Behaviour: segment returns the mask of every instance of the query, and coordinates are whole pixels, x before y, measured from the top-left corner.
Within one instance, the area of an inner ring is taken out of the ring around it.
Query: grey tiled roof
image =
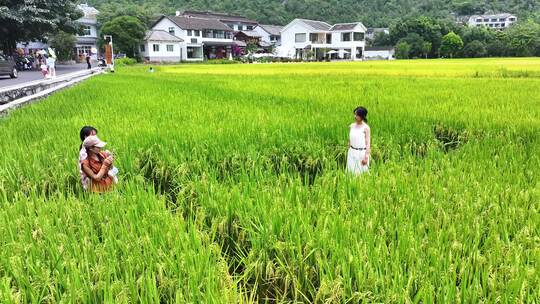
[[[233,30],[220,21],[216,19],[208,19],[192,17],[178,16],[172,16],[168,18],[181,28],[183,29],[206,30],[204,29],[212,30],[216,30],[231,31]]]
[[[264,25],[260,24],[262,25],[258,25],[271,35],[279,36],[280,34],[280,32],[283,27],[284,26],[274,25]]]
[[[252,30],[250,31],[247,30],[243,31],[239,31],[250,37],[261,37],[261,35],[257,32]]]
[[[342,23],[333,25],[330,29],[330,31],[334,31],[349,30],[353,30],[359,23],[355,22],[357,23]]]
[[[206,11],[195,11],[188,10],[180,12],[182,16],[188,16],[200,18],[212,19],[216,19],[220,20],[224,22],[237,22],[250,23],[257,24],[257,22],[253,20],[247,18],[243,16],[229,14],[225,13]]]
[[[330,30],[331,26],[331,25],[325,22],[321,21],[310,20],[304,19],[299,19],[308,25],[317,30],[322,30],[326,31]]]
[[[499,14],[493,14],[477,15],[473,15],[469,18],[507,18],[513,16],[515,16],[514,15],[507,13],[503,13]]]
[[[183,42],[183,39],[182,39],[171,34],[163,30],[151,30],[146,32],[146,35],[144,39],[146,41],[164,41],[179,42]]]

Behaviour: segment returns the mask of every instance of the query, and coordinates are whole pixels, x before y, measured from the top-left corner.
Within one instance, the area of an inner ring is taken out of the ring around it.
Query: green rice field
[[[540,58],[511,59],[421,60],[388,62],[198,65],[156,66],[156,73],[148,73],[148,66],[120,67],[115,74],[100,75],[0,118],[0,303],[540,303]],[[112,193],[89,196],[80,186],[78,169],[79,131],[83,125],[93,125],[117,156],[115,164],[120,170],[120,183]],[[353,121],[353,109],[361,104],[368,108],[372,139],[372,155],[370,173],[353,177],[345,172],[349,126]]]

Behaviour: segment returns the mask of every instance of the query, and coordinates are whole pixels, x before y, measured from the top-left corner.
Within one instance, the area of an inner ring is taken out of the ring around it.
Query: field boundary
[[[52,94],[57,91],[70,87],[80,82],[97,75],[104,73],[104,70],[100,69],[94,69],[86,71],[73,73],[59,77],[51,81],[47,80],[37,81],[5,88],[0,90],[0,94],[20,94],[19,98],[9,101],[4,104],[0,104],[0,116],[6,115],[9,111],[38,101]]]

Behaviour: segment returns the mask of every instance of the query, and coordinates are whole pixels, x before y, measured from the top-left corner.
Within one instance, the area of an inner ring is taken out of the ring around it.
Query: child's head
[[[98,130],[91,126],[84,126],[80,131],[80,137],[81,141],[84,141],[88,136],[92,136],[97,135]]]

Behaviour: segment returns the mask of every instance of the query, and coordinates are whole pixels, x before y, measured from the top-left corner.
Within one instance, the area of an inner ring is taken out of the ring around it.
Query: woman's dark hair
[[[91,126],[84,126],[80,131],[80,137],[81,141],[84,141],[85,138],[89,136],[93,132],[91,131],[95,131],[97,135],[98,130]]]
[[[361,106],[359,106],[352,112],[356,115],[362,118],[363,121],[367,122],[367,117],[368,111],[365,107]]]

